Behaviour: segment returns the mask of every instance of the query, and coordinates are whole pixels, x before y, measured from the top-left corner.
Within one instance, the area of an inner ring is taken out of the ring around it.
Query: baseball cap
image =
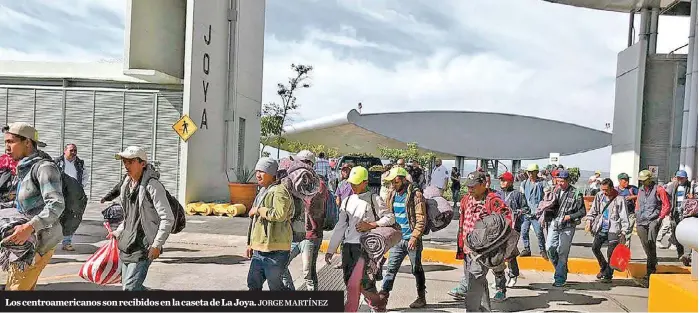
[[[597,170],[596,169],[595,174],[601,175],[601,171]]]
[[[565,179],[569,178],[569,172],[566,170],[560,170],[562,171],[558,171],[557,176],[558,178],[562,178]]]
[[[686,171],[684,170],[678,170],[675,175],[676,177],[683,178],[688,178],[688,175]]]
[[[474,185],[482,184],[486,183],[486,174],[483,172],[479,171],[475,171],[468,174],[465,182],[466,186],[471,187],[476,186]]]
[[[618,180],[626,179],[624,180],[629,180],[629,178],[630,178],[628,174],[624,173],[621,173],[617,176]]]
[[[408,173],[406,169],[401,167],[393,167],[390,171],[388,175],[386,176],[385,180],[390,181],[394,180],[395,178],[399,176],[403,177],[407,177]]]
[[[299,152],[298,152],[296,156],[296,159],[302,161],[309,161],[315,164],[316,162],[316,158],[314,153],[308,150],[303,150]]]
[[[136,146],[130,146],[125,149],[125,150],[121,152],[116,154],[115,157],[117,160],[126,159],[133,159],[138,158],[144,161],[147,161],[147,156],[146,152],[143,148]]]
[[[12,134],[24,137],[33,141],[37,144],[38,147],[46,147],[46,143],[39,141],[39,136],[38,132],[34,127],[27,123],[23,122],[14,122],[16,123],[11,123],[3,128],[3,132]]]
[[[530,172],[535,171],[539,171],[539,167],[538,164],[529,164],[527,168],[527,171]]]
[[[366,168],[359,166],[352,168],[347,180],[350,184],[357,185],[361,184],[363,182],[368,180],[368,171]]]
[[[642,170],[641,172],[640,170],[638,177],[639,181],[645,181],[651,178],[652,178],[652,173],[648,170]]]
[[[514,176],[511,172],[507,171],[505,172],[499,176],[499,179],[505,181],[513,182],[514,180]]]

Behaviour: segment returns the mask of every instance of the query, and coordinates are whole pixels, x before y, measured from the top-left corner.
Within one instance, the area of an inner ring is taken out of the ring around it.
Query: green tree
[[[326,157],[330,158],[334,158],[339,157],[339,153],[337,148],[331,147],[327,147],[324,145],[315,145],[306,143],[302,143],[297,141],[286,142],[286,149],[291,153],[297,153],[303,150],[308,150],[312,152],[317,155],[322,152],[325,152]]]
[[[435,157],[435,154],[430,152],[426,153],[421,152],[418,148],[417,143],[408,143],[406,149],[398,149],[383,147],[378,147],[382,157],[389,160],[394,163],[399,159],[404,159],[406,162],[410,160],[416,160],[420,165],[424,167],[428,167],[431,162]]]
[[[292,64],[291,67],[295,75],[290,77],[287,85],[280,83],[277,86],[277,94],[281,99],[281,103],[272,102],[265,105],[262,114],[262,118],[268,117],[262,126],[261,136],[264,147],[266,147],[266,143],[277,147],[277,158],[279,158],[280,146],[284,143],[283,134],[283,128],[289,120],[289,115],[300,106],[297,102],[296,92],[300,89],[310,88],[310,84],[307,81],[311,72],[314,67],[307,65],[300,65]],[[275,139],[270,141],[274,137]]]

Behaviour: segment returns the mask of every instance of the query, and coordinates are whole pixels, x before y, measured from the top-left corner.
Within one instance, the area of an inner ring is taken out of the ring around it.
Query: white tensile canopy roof
[[[630,13],[629,12],[636,12],[643,8],[659,8],[665,15],[688,15],[690,0],[543,0],[548,2],[568,5],[593,9]]]
[[[361,114],[353,109],[347,113],[299,123],[285,127],[284,137],[289,141],[295,141],[337,148],[340,154],[365,153],[380,156],[379,147],[398,148],[405,148],[407,143],[415,142],[422,151],[435,153],[439,158],[453,159],[457,156],[473,159],[526,160],[547,158],[552,151],[564,155],[570,155],[606,147],[611,144],[611,133],[563,122],[525,116],[497,113],[457,111],[426,111]]]

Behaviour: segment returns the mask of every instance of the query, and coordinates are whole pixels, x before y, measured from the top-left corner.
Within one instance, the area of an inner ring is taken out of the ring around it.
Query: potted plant
[[[226,172],[230,197],[230,202],[233,204],[244,204],[246,211],[251,208],[255,198],[257,190],[257,184],[252,181],[256,171],[246,168],[231,168],[234,173],[234,180],[232,181]]]

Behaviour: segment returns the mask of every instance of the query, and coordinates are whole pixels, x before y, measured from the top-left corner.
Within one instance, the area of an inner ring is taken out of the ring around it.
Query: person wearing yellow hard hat
[[[362,234],[368,232],[377,227],[389,226],[395,223],[394,214],[389,210],[379,196],[368,189],[368,182],[369,174],[366,168],[358,166],[352,168],[346,180],[351,186],[353,194],[342,201],[339,210],[338,221],[333,230],[325,258],[326,263],[330,264],[337,249],[342,245],[341,262],[344,282],[347,283],[357,262],[363,253],[360,241]],[[376,282],[368,276],[365,269],[361,285],[364,291],[376,294]]]
[[[667,194],[664,187],[656,183],[650,170],[643,170],[639,172],[638,178],[641,185],[636,203],[636,227],[643,249],[647,256],[647,266],[645,280],[647,282],[650,275],[656,272],[657,260],[656,240],[661,226],[661,221],[670,213],[671,205]]]
[[[520,184],[520,190],[526,199],[527,205],[531,210],[520,217],[522,219],[521,236],[524,248],[519,256],[531,256],[531,251],[529,237],[529,233],[530,227],[534,229],[537,238],[540,255],[546,260],[548,260],[545,247],[545,238],[543,228],[536,217],[535,213],[540,201],[542,201],[544,195],[545,181],[539,178],[539,167],[537,163],[533,163],[528,165],[527,169],[528,179],[524,181]]]
[[[426,201],[420,189],[413,183],[407,182],[408,171],[401,167],[393,167],[385,179],[391,182],[393,187],[388,196],[386,203],[395,215],[395,221],[400,227],[402,234],[401,241],[391,248],[388,257],[386,274],[383,280],[383,285],[380,293],[384,299],[388,299],[398,272],[403,261],[407,255],[411,263],[412,273],[416,281],[417,299],[408,306],[412,308],[421,308],[426,306],[426,280],[421,258],[423,249],[422,238],[427,223],[426,216]]]

